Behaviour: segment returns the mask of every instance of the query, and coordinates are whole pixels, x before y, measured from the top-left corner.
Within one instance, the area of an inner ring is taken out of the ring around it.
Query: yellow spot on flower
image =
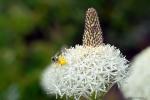
[[[64,56],[60,55],[58,58],[58,62],[57,63],[61,65],[63,65],[67,64],[67,61]]]

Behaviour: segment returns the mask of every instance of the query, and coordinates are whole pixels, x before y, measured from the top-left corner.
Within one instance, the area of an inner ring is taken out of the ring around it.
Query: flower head
[[[42,85],[48,94],[54,94],[58,95],[62,97],[64,96],[69,97],[74,97],[74,99],[79,100],[80,97],[89,98],[94,93],[96,98],[97,97],[102,95],[102,94],[107,92],[108,90],[113,84],[118,82],[126,76],[126,70],[128,67],[127,60],[121,55],[120,50],[115,47],[108,44],[104,44],[103,42],[101,29],[99,23],[96,11],[92,8],[89,8],[87,12],[85,29],[83,37],[83,45],[77,45],[66,50],[59,55],[64,58],[59,61],[63,61],[67,62],[62,64],[60,62],[58,63],[59,59],[57,59],[56,63],[51,64],[44,72],[42,76]]]
[[[132,64],[131,63],[131,68],[129,73],[129,77],[127,77],[121,85],[122,90],[124,94],[127,98],[132,97],[130,98],[135,97],[136,100],[136,97],[143,98],[146,100],[150,100],[150,78],[149,80],[150,76],[150,47],[148,47],[139,54],[134,58]]]

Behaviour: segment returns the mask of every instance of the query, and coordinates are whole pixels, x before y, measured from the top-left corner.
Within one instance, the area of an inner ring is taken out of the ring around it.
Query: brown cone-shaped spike
[[[85,26],[83,38],[83,45],[86,46],[91,46],[95,47],[101,45],[103,42],[101,27],[100,26],[98,16],[96,10],[93,8],[89,8],[86,12],[85,22]]]

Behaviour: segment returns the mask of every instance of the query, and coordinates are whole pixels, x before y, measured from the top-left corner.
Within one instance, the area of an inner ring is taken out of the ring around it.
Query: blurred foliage
[[[128,59],[131,59],[134,55],[147,46],[150,45],[150,5],[150,0],[114,0],[74,0],[1,0],[0,3],[0,67],[0,100],[55,100],[55,97],[52,96],[48,97],[43,91],[40,86],[40,79],[42,71],[50,64],[51,60],[51,56],[55,54],[61,47],[65,45],[69,46],[82,43],[82,37],[84,26],[84,15],[87,8],[92,7],[96,8],[100,17],[101,25],[103,32],[104,38],[104,42],[112,44],[120,48],[124,55],[126,55]]]

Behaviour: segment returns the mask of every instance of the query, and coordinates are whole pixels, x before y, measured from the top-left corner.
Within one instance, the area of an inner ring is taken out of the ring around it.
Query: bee
[[[60,54],[61,53],[57,53],[51,58],[52,62],[56,63],[57,61],[58,63],[58,58]]]
[[[61,52],[56,53],[51,59],[53,63],[60,64],[58,65],[63,65],[67,64],[67,61],[65,57],[64,56],[63,54],[62,56],[62,51],[63,53],[62,49]]]

